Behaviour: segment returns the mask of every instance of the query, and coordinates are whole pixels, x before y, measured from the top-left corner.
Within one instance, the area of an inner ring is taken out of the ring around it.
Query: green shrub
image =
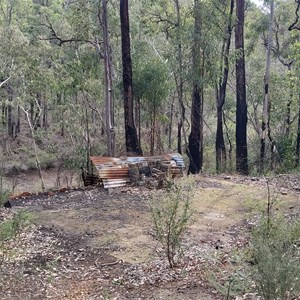
[[[296,296],[299,296],[300,288],[299,282],[300,282],[300,221],[288,221],[282,218],[275,217],[270,220],[262,219],[258,226],[254,230],[252,234],[252,246],[254,266],[254,279],[258,291],[263,298],[267,300],[282,299],[291,299]]]
[[[296,167],[296,163],[295,148],[296,146],[293,139],[291,137],[281,136],[280,138],[279,136],[276,146],[277,146],[279,167],[277,168],[276,173],[284,173],[289,172],[295,169]]]
[[[0,242],[3,243],[17,236],[23,228],[27,226],[31,223],[32,219],[31,214],[30,214],[25,211],[18,211],[18,212],[14,214],[12,218],[4,221],[4,222],[0,224]]]
[[[175,256],[179,253],[182,237],[190,222],[192,214],[190,203],[193,196],[194,184],[188,179],[182,179],[176,182],[168,180],[166,191],[159,193],[156,192],[152,197],[150,207],[156,235],[157,238],[164,248],[168,261],[171,268],[175,266]]]

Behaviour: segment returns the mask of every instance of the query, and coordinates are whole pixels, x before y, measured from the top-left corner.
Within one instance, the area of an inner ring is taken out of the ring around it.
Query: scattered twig
[[[97,259],[94,264],[95,264],[96,267],[100,267],[113,266],[118,264],[122,264],[123,262],[123,260],[122,259],[114,261],[115,262],[108,262],[106,263],[98,264],[98,259]]]

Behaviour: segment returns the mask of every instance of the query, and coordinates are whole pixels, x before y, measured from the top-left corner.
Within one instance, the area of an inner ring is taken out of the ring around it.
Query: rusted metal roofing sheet
[[[145,165],[149,166],[149,163],[155,163],[160,162],[161,166],[171,170],[171,172],[175,175],[182,173],[184,166],[184,162],[182,156],[177,153],[172,154],[167,154],[159,156],[139,157],[129,157],[119,158],[109,157],[91,156],[90,158],[97,171],[99,179],[103,184],[104,188],[108,188],[124,186],[126,183],[130,182],[129,177],[129,166],[137,164],[145,166]]]
[[[121,163],[122,160],[119,158],[109,157],[95,156],[91,156],[90,159],[93,163],[95,166],[99,165],[113,165]]]
[[[126,186],[126,185],[129,181],[129,179],[103,179],[103,184],[104,188],[108,188],[119,187]]]

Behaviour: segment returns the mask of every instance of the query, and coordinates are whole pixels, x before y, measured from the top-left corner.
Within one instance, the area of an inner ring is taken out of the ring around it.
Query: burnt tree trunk
[[[129,23],[128,4],[128,0],[120,0],[120,10],[121,30],[122,52],[123,78],[123,90],[124,110],[125,128],[126,150],[129,153],[135,155],[141,155],[142,151],[139,145],[136,128],[135,126],[133,112],[133,96],[132,73],[132,68],[130,46],[130,28]]]
[[[215,147],[216,147],[216,169],[217,173],[226,171],[226,159],[227,161],[223,129],[223,107],[225,103],[227,82],[228,81],[229,65],[229,53],[231,41],[232,29],[232,18],[234,6],[234,0],[231,0],[230,5],[229,18],[225,34],[222,50],[222,60],[223,60],[221,69],[222,75],[218,84],[217,93],[217,127]]]
[[[248,175],[247,131],[247,113],[246,90],[245,65],[244,46],[244,22],[245,0],[237,0],[236,15],[235,38],[235,48],[237,53],[239,54],[236,60],[236,171],[243,174]]]
[[[296,164],[298,168],[300,165],[300,93],[299,95],[299,99],[298,104],[299,108],[298,109],[298,122],[297,131],[296,144],[296,148],[295,152],[296,156]]]
[[[190,161],[188,173],[197,174],[202,170],[203,160],[203,101],[202,86],[203,64],[204,59],[202,56],[202,63],[201,60],[201,49],[200,45],[201,41],[201,21],[200,0],[194,0],[194,13],[195,19],[194,32],[193,55],[193,73],[194,78],[193,89],[192,101],[191,122],[191,132],[189,136],[188,153]]]

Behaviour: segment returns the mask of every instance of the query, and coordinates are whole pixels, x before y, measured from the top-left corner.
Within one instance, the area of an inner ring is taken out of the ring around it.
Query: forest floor
[[[62,191],[28,195],[11,201],[14,208],[0,210],[0,222],[24,209],[33,217],[33,223],[24,230],[17,238],[5,243],[0,250],[0,299],[11,300],[24,299],[78,299],[82,300],[97,299],[168,299],[172,300],[187,299],[209,300],[226,299],[227,287],[240,253],[249,242],[249,230],[257,220],[257,216],[265,209],[268,196],[267,179],[256,180],[247,177],[195,176],[197,184],[197,191],[192,203],[194,212],[192,224],[183,241],[184,252],[179,264],[173,269],[169,268],[161,247],[155,239],[149,208],[150,190],[144,187],[123,187],[108,192],[98,187],[80,188]],[[287,179],[279,178],[269,183],[269,194],[275,202],[276,208],[287,214],[300,215],[299,176]],[[229,299],[259,299],[253,294],[244,295],[247,291],[239,290]],[[36,185],[36,179],[27,175],[25,186]]]

